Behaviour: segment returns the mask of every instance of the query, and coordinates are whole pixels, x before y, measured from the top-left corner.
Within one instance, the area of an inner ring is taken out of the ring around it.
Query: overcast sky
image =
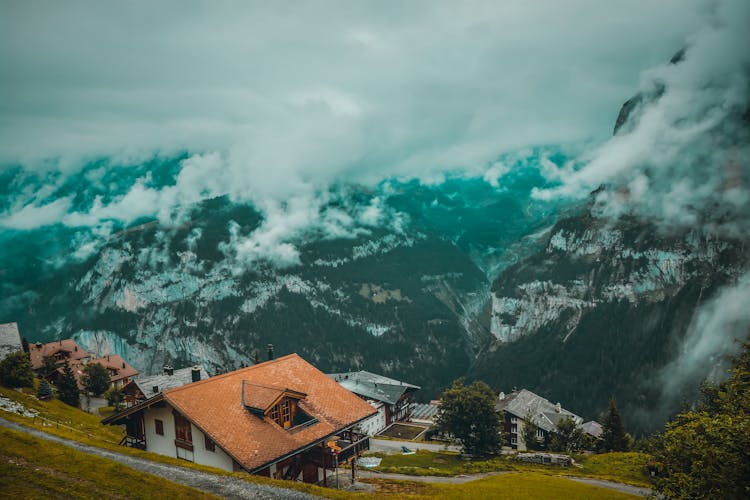
[[[406,175],[482,165],[503,152],[530,145],[602,140],[610,133],[619,105],[638,89],[640,71],[666,61],[707,18],[710,2],[693,0],[603,2],[598,0],[513,2],[492,0],[485,2],[229,2],[225,1],[197,2],[0,2],[0,161],[37,169],[45,159],[47,168],[78,169],[85,159],[106,156],[134,160],[157,152],[217,152],[240,164],[234,167],[251,175],[273,169],[322,180],[341,175],[380,177],[393,173]]]

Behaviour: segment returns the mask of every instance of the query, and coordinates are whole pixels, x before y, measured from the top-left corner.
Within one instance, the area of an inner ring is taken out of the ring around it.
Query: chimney
[[[196,382],[201,380],[200,366],[193,366],[191,373],[192,382]]]
[[[35,345],[35,346],[37,349],[41,349],[43,345],[41,342],[37,342]]]
[[[78,347],[76,344],[74,347],[74,351],[78,352],[76,351],[78,351]]]
[[[169,365],[165,365],[163,369],[164,374],[169,376],[173,375],[173,368]]]
[[[555,408],[556,412],[559,413],[561,412],[561,403],[557,402],[559,403],[556,403]]]
[[[502,391],[501,391],[498,396],[498,400],[502,400],[505,399],[505,393]]]
[[[159,387],[158,385],[154,385],[152,388],[153,393],[158,393],[159,391]]]
[[[268,343],[270,344],[267,345],[267,357],[269,361],[274,359],[274,355],[273,344]]]
[[[124,369],[126,368],[126,364],[123,360],[122,367]]]

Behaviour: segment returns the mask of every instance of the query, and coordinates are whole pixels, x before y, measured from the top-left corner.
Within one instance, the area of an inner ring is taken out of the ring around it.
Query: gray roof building
[[[166,367],[162,374],[137,378],[133,379],[131,383],[135,384],[144,396],[148,399],[167,389],[178,387],[194,382],[193,370],[197,369],[200,375],[197,380],[204,380],[210,377],[203,367],[189,367],[176,370]]]
[[[391,405],[395,404],[400,400],[404,393],[410,390],[420,390],[419,386],[414,385],[362,370],[363,371],[331,374],[327,374],[346,389],[364,398],[380,401]]]
[[[0,360],[4,359],[8,355],[23,349],[17,323],[13,322],[14,323],[0,324]]]
[[[554,431],[557,425],[562,419],[567,417],[572,419],[576,425],[581,425],[583,421],[581,417],[561,407],[560,403],[554,404],[546,399],[526,389],[513,392],[507,395],[500,393],[496,405],[496,410],[508,413],[518,418],[524,419],[530,415],[533,422],[536,426],[545,431],[550,432]]]

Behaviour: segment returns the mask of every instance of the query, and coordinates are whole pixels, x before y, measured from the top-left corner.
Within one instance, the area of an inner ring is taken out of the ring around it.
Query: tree
[[[57,362],[55,358],[51,356],[43,357],[43,365],[41,369],[41,377],[45,377],[57,370],[58,366]]]
[[[104,397],[106,398],[109,405],[114,407],[117,412],[121,409],[123,400],[124,400],[124,395],[120,389],[116,387],[112,387],[104,393]]]
[[[540,441],[538,435],[539,427],[534,424],[533,417],[530,411],[529,411],[523,421],[523,425],[521,433],[521,438],[525,444],[526,448],[529,450],[542,450],[546,449],[544,441]]]
[[[584,448],[588,442],[586,435],[581,429],[577,427],[574,421],[570,417],[566,416],[557,423],[555,431],[552,435],[550,442],[550,449],[554,451],[570,453]]]
[[[28,354],[22,351],[18,351],[8,355],[0,363],[0,384],[9,387],[33,387],[33,372],[31,363]]]
[[[609,401],[608,408],[604,417],[602,425],[603,429],[601,437],[600,446],[601,450],[606,452],[615,451],[628,451],[632,440],[625,430],[619,410],[617,407],[615,399],[612,397]]]
[[[48,400],[53,398],[54,396],[53,390],[50,384],[43,378],[40,382],[37,394],[37,398],[41,400]]]
[[[440,413],[437,420],[437,425],[440,430],[451,434],[460,441],[466,453],[477,456],[482,456],[496,453],[501,447],[501,425],[499,416],[495,409],[495,394],[486,383],[478,381],[467,387],[460,380],[454,382],[452,386],[442,394],[440,402]]]
[[[83,385],[86,391],[89,392],[98,397],[108,389],[110,384],[110,376],[108,371],[101,363],[89,363],[84,368],[82,380]]]
[[[750,497],[750,344],[745,343],[741,354],[733,359],[734,365],[727,380],[716,385],[707,385],[702,388],[703,398],[695,410],[681,413],[668,423],[662,441],[662,450],[656,453],[656,459],[660,463],[663,477],[657,479],[656,489],[667,498],[708,498],[737,499]]]
[[[80,394],[77,382],[70,366],[67,363],[63,365],[63,373],[58,384],[58,398],[62,401],[72,406],[79,407],[80,403]]]
[[[22,343],[22,348],[25,353],[29,353],[29,344],[27,339],[25,338],[27,337],[22,337],[21,341]]]

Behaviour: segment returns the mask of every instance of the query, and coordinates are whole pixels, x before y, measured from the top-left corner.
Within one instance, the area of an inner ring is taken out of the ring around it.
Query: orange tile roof
[[[125,378],[134,377],[140,373],[128,363],[120,356],[115,354],[111,354],[103,357],[90,360],[87,364],[96,363],[102,364],[105,368],[116,371],[111,376],[111,381],[114,382]]]
[[[347,390],[296,354],[291,354],[277,359],[162,392],[164,398],[238,461],[242,466],[251,471],[306,446],[310,445],[376,413],[368,403]],[[270,397],[282,393],[281,386],[293,391],[304,393],[305,397],[299,401],[299,407],[319,422],[296,431],[286,430],[271,420],[253,413],[242,405],[243,380],[247,391],[256,390],[258,399],[253,402],[260,405],[271,404]],[[264,386],[263,391],[256,386]]]
[[[43,344],[38,348],[38,344],[29,344],[29,353],[33,369],[39,369],[43,367],[45,357],[53,356],[58,353],[62,352],[67,353],[67,359],[74,360],[80,360],[89,357],[89,353],[82,348],[72,339],[65,339],[57,341]]]

